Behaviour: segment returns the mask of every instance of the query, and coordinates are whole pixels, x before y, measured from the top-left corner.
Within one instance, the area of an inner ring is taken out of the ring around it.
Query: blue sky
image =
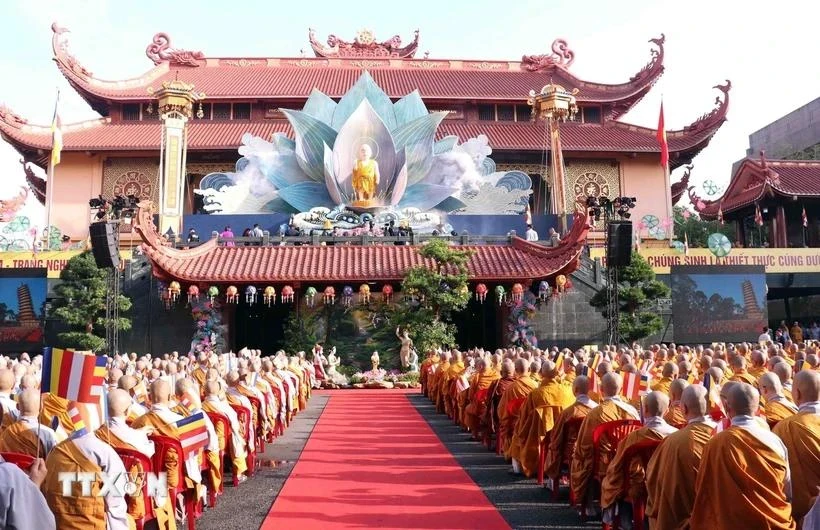
[[[0,302],[5,303],[7,307],[17,313],[19,309],[17,294],[17,289],[21,284],[25,283],[29,284],[30,294],[31,292],[33,306],[35,313],[39,315],[43,302],[45,301],[47,280],[45,277],[39,278],[24,278],[4,277],[0,279]]]
[[[772,2],[754,0],[742,3],[706,1],[566,0],[451,1],[416,0],[412,2],[360,1],[264,2],[260,1],[198,2],[187,5],[168,1],[58,0],[5,0],[4,5],[4,32],[0,33],[1,65],[5,81],[0,86],[0,101],[34,124],[49,124],[57,87],[62,91],[61,114],[65,123],[97,117],[66,83],[51,60],[51,21],[70,29],[70,46],[74,55],[100,79],[124,79],[137,76],[153,67],[143,52],[156,32],[168,32],[175,47],[202,51],[208,56],[299,56],[301,50],[310,53],[306,32],[312,26],[323,40],[331,32],[349,41],[358,29],[371,28],[382,41],[397,33],[408,43],[415,29],[421,32],[420,52],[429,51],[431,58],[458,58],[519,60],[523,54],[547,53],[554,38],[565,37],[576,56],[571,72],[590,81],[622,83],[637,72],[649,60],[649,39],[666,33],[666,72],[654,90],[622,120],[655,128],[662,95],[668,128],[681,128],[712,109],[717,91],[710,88],[728,78],[733,82],[729,118],[707,149],[694,161],[693,183],[711,179],[725,186],[732,162],[744,156],[749,134],[815,98],[820,86],[820,69],[816,67],[818,43],[813,3],[807,0]],[[0,199],[7,198],[24,183],[16,152],[3,142],[0,146],[0,163],[4,176]],[[36,226],[43,209],[34,204],[25,210]]]

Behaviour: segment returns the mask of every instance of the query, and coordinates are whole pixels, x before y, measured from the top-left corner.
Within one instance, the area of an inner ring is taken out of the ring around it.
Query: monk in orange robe
[[[767,421],[771,425],[790,417],[798,412],[798,407],[791,400],[787,399],[783,393],[781,382],[777,375],[771,372],[767,372],[758,379],[758,387],[765,401],[764,414]]]
[[[37,389],[26,389],[18,397],[19,419],[0,432],[0,452],[14,452],[29,455],[35,458],[45,458],[58,442],[56,433],[49,427],[39,424],[37,420],[37,414],[40,409],[41,395]]]
[[[39,414],[39,420],[41,424],[51,426],[54,417],[58,417],[59,427],[63,429],[65,433],[72,433],[74,430],[74,425],[68,413],[69,404],[68,400],[57,396],[51,393],[42,393],[42,407]]]
[[[477,371],[474,379],[468,392],[467,403],[464,413],[464,419],[465,426],[476,438],[481,428],[481,419],[484,417],[489,399],[489,388],[493,382],[500,378],[499,373],[483,359],[477,360]]]
[[[422,387],[422,394],[429,397],[430,393],[430,388],[429,384],[435,365],[438,365],[441,360],[437,352],[432,351],[427,353],[426,358],[422,362],[420,368],[420,383]]]
[[[747,364],[745,357],[738,355],[736,355],[730,358],[729,365],[731,369],[732,375],[729,379],[729,381],[746,383],[756,387],[757,383],[757,379],[746,370]]]
[[[541,381],[538,387],[529,393],[519,413],[518,418],[511,441],[509,452],[512,459],[513,473],[522,473],[529,478],[533,476],[537,469],[541,446],[547,432],[551,432],[561,412],[572,404],[573,398],[569,388],[561,383],[558,377],[558,370],[552,361],[546,361],[541,364],[540,371]]]
[[[501,363],[500,370],[500,378],[492,383],[488,389],[488,400],[485,414],[482,420],[482,428],[487,431],[490,441],[493,437],[497,437],[500,422],[498,418],[498,406],[501,399],[506,391],[515,381],[515,367],[512,359],[506,359]]]
[[[641,442],[652,440],[662,440],[678,430],[670,425],[662,418],[668,409],[669,401],[668,395],[657,391],[652,391],[643,398],[643,427],[628,434],[626,438],[619,444],[614,457],[607,469],[601,490],[601,505],[604,510],[603,522],[608,523],[613,521],[616,502],[623,499],[622,508],[619,512],[622,519],[631,522],[631,509],[626,504],[646,495],[645,478],[645,470],[640,459],[636,458],[628,459],[626,455],[629,448]],[[624,483],[625,469],[629,469],[629,484]],[[630,526],[626,522],[624,526]]]
[[[431,402],[435,405],[437,405],[441,379],[444,373],[446,373],[449,368],[451,356],[449,351],[441,352],[441,361],[436,365],[431,373],[428,381],[429,391],[429,395]]]
[[[589,383],[587,376],[576,376],[573,381],[572,390],[575,397],[575,402],[561,413],[555,422],[551,435],[545,466],[545,475],[555,481],[559,479],[562,464],[571,464],[575,448],[575,443],[578,433],[578,428],[570,428],[571,420],[579,418],[585,418],[591,410],[597,407],[597,403],[591,400],[588,396]],[[553,488],[559,487],[554,481]]]
[[[679,368],[674,362],[668,362],[663,365],[662,375],[661,379],[651,385],[651,390],[660,392],[669,395],[672,382],[676,379],[678,379],[678,374]]]
[[[0,420],[0,431],[18,419],[19,413],[16,402],[12,397],[16,380],[14,372],[3,367],[0,371],[0,413],[3,417]]]
[[[664,420],[669,424],[677,428],[681,428],[686,425],[686,420],[681,401],[683,390],[690,385],[685,379],[677,379],[672,382],[669,392],[670,402],[668,409],[664,415]]]
[[[234,475],[239,477],[239,481],[244,481],[247,468],[246,458],[247,454],[244,437],[236,413],[226,401],[221,400],[219,396],[220,390],[218,383],[214,381],[207,381],[204,388],[206,396],[201,406],[205,412],[225,416],[230,422],[230,432],[224,432],[224,425],[220,423],[214,425],[219,444],[220,450],[227,452],[232,462]],[[228,443],[228,436],[231,436],[231,444]]]
[[[497,408],[499,423],[498,427],[499,437],[502,442],[501,450],[507,459],[511,458],[509,452],[520,410],[528,394],[537,387],[537,383],[529,377],[529,361],[520,357],[515,362],[515,380],[509,386],[501,397]]]
[[[694,529],[727,530],[743,529],[796,530],[789,498],[791,480],[786,447],[780,439],[764,427],[755,419],[760,400],[758,390],[746,383],[737,383],[727,391],[727,413],[731,420],[731,426],[713,437],[704,450],[696,484],[696,496],[689,524]],[[745,495],[739,485],[752,489],[753,494]]]
[[[674,530],[682,530],[686,528],[693,508],[695,495],[695,485],[703,451],[706,444],[712,437],[715,425],[707,415],[708,406],[706,389],[700,385],[691,385],[684,389],[681,400],[681,404],[686,420],[686,426],[666,438],[653,455],[646,469],[646,489],[648,494],[646,512],[651,528]]]
[[[792,514],[801,529],[802,520],[816,501],[820,482],[820,371],[800,371],[794,378],[793,394],[799,407],[798,413],[782,420],[773,428],[773,432],[782,439],[788,451],[792,485]]]
[[[438,410],[445,413],[452,418],[455,413],[454,409],[455,393],[454,387],[457,378],[461,376],[466,369],[463,359],[463,354],[459,351],[454,351],[452,360],[446,373],[444,373],[440,383],[439,398],[437,405]]]
[[[602,443],[600,447],[600,459],[597,463],[597,474],[593,477],[593,432],[597,426],[610,421],[625,419],[639,420],[639,413],[636,409],[622,400],[619,395],[622,384],[622,378],[617,374],[610,372],[605,375],[601,382],[602,402],[587,415],[580,428],[576,442],[575,452],[571,468],[571,483],[576,502],[591,515],[594,490],[592,480],[602,481],[605,475],[608,464],[614,455],[608,443]]]

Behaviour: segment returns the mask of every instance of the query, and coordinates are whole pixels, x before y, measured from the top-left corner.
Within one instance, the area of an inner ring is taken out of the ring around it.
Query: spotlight
[[[103,208],[106,203],[106,201],[101,195],[96,198],[93,198],[89,200],[89,206],[93,209]]]

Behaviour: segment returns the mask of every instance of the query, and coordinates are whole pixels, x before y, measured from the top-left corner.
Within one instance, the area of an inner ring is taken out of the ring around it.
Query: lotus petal
[[[311,181],[311,177],[304,172],[298,161],[298,158],[295,153],[276,153],[275,155],[266,159],[260,163],[260,168],[267,179],[275,188],[280,190],[299,183]]]
[[[449,135],[436,142],[435,141],[433,153],[436,155],[442,154],[450,151],[457,145],[458,141],[458,136],[453,135]]]
[[[414,184],[424,179],[431,167],[433,154],[433,144],[437,128],[446,115],[443,111],[431,114],[427,114],[397,128],[393,134],[397,149],[406,148],[406,154],[408,166],[408,184]]]
[[[281,197],[277,197],[277,198],[270,201],[263,206],[263,209],[266,211],[284,213],[298,213],[300,212],[288,203],[284,201]]]
[[[377,196],[390,196],[390,187],[397,168],[397,155],[392,136],[385,124],[367,100],[362,100],[358,108],[350,116],[338,134],[333,145],[333,165],[337,183],[343,196],[352,197],[353,193],[351,179],[353,167],[361,145],[366,144],[371,146],[374,158],[378,164],[381,179],[377,189]]]
[[[407,187],[404,195],[399,204],[399,208],[412,206],[424,211],[432,209],[440,203],[458,191],[458,188],[433,184],[419,183]]]
[[[397,124],[399,126],[428,114],[428,110],[423,102],[418,90],[415,90],[395,103],[394,108]]]
[[[287,151],[295,151],[295,141],[292,139],[287,137],[286,133],[277,132],[272,135],[272,142],[276,147],[278,152]]]
[[[329,194],[332,200],[338,205],[344,204],[344,199],[335,178],[335,174],[336,174],[333,162],[333,154],[331,149],[325,144],[324,149],[324,165],[325,183]]]
[[[293,127],[296,134],[296,145],[297,160],[303,171],[314,180],[318,182],[324,182],[323,166],[324,152],[324,144],[333,145],[336,139],[336,131],[317,119],[303,112],[286,109],[282,109],[284,113]]]
[[[391,200],[390,202],[391,206],[395,206],[399,204],[400,200],[404,196],[407,185],[408,177],[408,167],[406,163],[402,165],[396,177],[395,183],[392,188]]]
[[[360,106],[363,101],[367,100],[389,130],[393,130],[397,124],[392,102],[382,89],[375,83],[369,73],[365,71],[350,90],[345,94],[336,106],[331,123],[333,129],[340,131],[349,119]]]
[[[333,116],[337,103],[318,89],[314,88],[311,92],[303,108],[304,112],[329,125],[331,124]]]
[[[322,206],[332,208],[334,204],[328,193],[327,189],[324,183],[312,182],[303,182],[278,191],[280,197],[298,211],[303,212],[309,211],[311,207]]]

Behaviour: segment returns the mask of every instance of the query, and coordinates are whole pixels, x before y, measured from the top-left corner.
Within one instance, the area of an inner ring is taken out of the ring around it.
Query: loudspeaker
[[[90,225],[89,230],[91,239],[92,249],[96,264],[100,268],[107,268],[118,267],[120,262],[119,257],[117,225],[106,222],[95,222]]]
[[[607,245],[606,255],[607,265],[615,267],[622,267],[630,264],[632,251],[632,221],[613,221],[608,224]]]

